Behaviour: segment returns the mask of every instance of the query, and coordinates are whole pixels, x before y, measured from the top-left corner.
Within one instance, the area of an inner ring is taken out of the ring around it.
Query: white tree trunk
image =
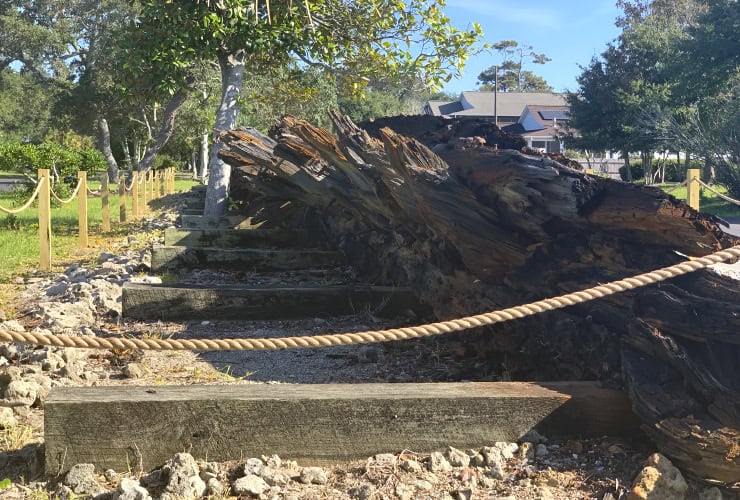
[[[219,58],[222,80],[222,96],[221,103],[217,111],[214,129],[214,133],[235,128],[238,114],[237,101],[243,85],[244,65],[244,55],[243,50],[228,54],[221,54]],[[231,167],[218,158],[218,154],[222,146],[219,142],[214,141],[210,154],[208,169],[210,173],[205,203],[204,214],[208,216],[218,216],[224,214],[226,210],[230,179]]]
[[[209,135],[207,129],[201,136],[200,156],[199,160],[198,171],[199,172],[198,176],[202,184],[206,183],[208,172],[209,144]]]
[[[152,168],[156,156],[169,139],[173,131],[175,118],[179,110],[185,102],[187,98],[187,89],[181,89],[173,95],[163,114],[161,127],[155,139],[149,142],[143,157],[139,163],[139,170],[145,171]]]
[[[115,158],[112,152],[110,141],[110,132],[107,120],[102,116],[98,116],[98,137],[99,147],[105,158],[108,168],[108,177],[111,182],[117,182],[118,176],[118,166]]]

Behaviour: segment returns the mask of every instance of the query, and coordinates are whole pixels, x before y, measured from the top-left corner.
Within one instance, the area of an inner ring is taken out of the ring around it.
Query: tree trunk
[[[110,132],[107,120],[102,116],[98,116],[98,141],[99,147],[105,158],[109,170],[107,171],[110,182],[118,182],[118,164],[112,152],[110,141]]]
[[[236,126],[238,111],[237,101],[242,89],[244,76],[244,60],[245,54],[242,49],[233,53],[220,53],[219,59],[222,81],[222,96],[221,103],[217,111],[214,129],[216,134],[232,129]],[[210,173],[205,203],[204,214],[208,216],[218,216],[225,213],[230,181],[231,167],[219,158],[219,152],[222,146],[219,141],[215,141],[210,152],[209,169]]]
[[[625,173],[626,177],[626,181],[631,183],[633,180],[632,172],[630,164],[629,153],[624,151],[623,155],[624,161],[624,166],[626,171]]]
[[[207,179],[208,171],[209,145],[209,135],[206,130],[201,136],[200,155],[199,160],[198,177],[201,183],[205,184]]]
[[[695,212],[683,203],[657,189],[582,174],[550,159],[489,148],[458,136],[485,136],[473,121],[448,122],[431,116],[375,120],[362,131],[345,117],[333,115],[339,137],[288,116],[267,137],[251,129],[223,133],[221,157],[234,167],[234,192],[260,193],[261,199],[251,199],[255,221],[277,224],[289,200],[302,224],[308,224],[345,253],[360,277],[378,284],[411,286],[441,320],[499,309],[579,290],[684,261],[683,255],[700,255],[740,243],[719,228],[718,219]],[[513,380],[601,380],[611,385],[626,385],[646,431],[675,462],[699,475],[728,483],[740,481],[740,380],[735,369],[740,357],[740,292],[737,283],[708,270],[657,285],[639,288],[585,304],[467,332],[428,339],[444,356],[468,356],[470,369],[461,368],[455,379],[510,376]],[[422,137],[423,143],[398,134]]]
[[[145,152],[137,168],[141,171],[146,171],[152,168],[156,156],[172,135],[174,127],[174,121],[179,110],[186,101],[188,93],[186,89],[181,89],[173,95],[164,111],[161,121],[161,126],[156,138],[147,145]]]

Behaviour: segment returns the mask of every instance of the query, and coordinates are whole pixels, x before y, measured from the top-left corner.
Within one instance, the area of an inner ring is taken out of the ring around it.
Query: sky
[[[621,31],[615,26],[616,17],[621,13],[612,0],[447,0],[445,11],[454,26],[460,28],[468,27],[472,22],[479,22],[484,33],[483,41],[490,44],[503,40],[515,40],[521,45],[531,45],[536,53],[544,53],[553,60],[543,65],[526,64],[524,68],[542,77],[558,92],[573,91],[577,89],[576,77],[581,73],[579,65],[586,66],[593,56],[599,56],[606,48],[608,43],[617,37]],[[443,89],[447,92],[457,94],[464,90],[474,90],[478,88],[477,77],[484,69],[501,62],[501,55],[492,49],[491,53],[484,53],[470,58],[467,62],[461,78],[450,81]]]

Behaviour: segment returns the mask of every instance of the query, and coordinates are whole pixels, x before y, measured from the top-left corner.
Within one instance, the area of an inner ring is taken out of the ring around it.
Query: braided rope
[[[101,194],[101,191],[99,190],[92,190],[92,189],[88,187],[87,189],[87,193],[92,196],[97,196]]]
[[[700,184],[701,185],[724,200],[734,204],[740,206],[740,201],[736,200],[721,193],[714,189],[709,185],[701,180],[702,179],[697,179],[697,180]]]
[[[28,201],[21,207],[17,209],[8,209],[4,207],[0,206],[0,211],[7,214],[14,215],[18,214],[29,208],[34,201],[38,195],[41,189],[44,179],[42,176],[38,181],[35,189]]]
[[[675,186],[669,190],[665,191],[666,194],[669,194],[673,192],[682,187],[686,186],[688,181],[686,180],[683,181],[683,182]]]
[[[179,350],[213,351],[222,350],[274,350],[324,347],[394,341],[439,335],[517,319],[586,302],[625,291],[645,286],[699,270],[714,264],[740,258],[740,245],[729,249],[654,271],[580,291],[519,306],[468,317],[417,326],[383,330],[295,337],[271,338],[192,339],[110,338],[37,334],[28,332],[15,332],[0,330],[0,341],[52,346],[109,349]]]
[[[64,199],[60,198],[53,190],[50,190],[52,197],[61,204],[65,204],[69,203],[74,200],[77,195],[82,184],[82,180],[80,179],[77,184],[73,192],[68,199]]]
[[[130,185],[126,186],[125,180],[123,180],[124,184],[124,187],[126,192],[130,192],[132,190],[133,186],[136,181],[136,175],[132,175],[131,181]]]

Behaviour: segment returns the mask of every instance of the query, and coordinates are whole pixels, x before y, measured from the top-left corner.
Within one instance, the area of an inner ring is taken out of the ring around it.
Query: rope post
[[[126,211],[126,185],[125,179],[123,175],[119,175],[119,183],[118,187],[119,197],[119,221],[122,223],[126,222],[127,218]]]
[[[38,169],[38,182],[42,183],[39,195],[39,227],[40,257],[39,268],[42,270],[51,270],[51,232],[50,199],[51,194],[50,183],[50,169]]]
[[[80,184],[80,190],[78,196],[78,209],[79,231],[79,243],[81,248],[88,248],[88,210],[87,187],[87,172],[83,171],[78,171],[78,180]]]
[[[700,210],[700,185],[699,181],[700,177],[700,169],[687,169],[687,202],[690,207],[698,211]]]
[[[139,203],[139,180],[141,177],[141,172],[138,171],[133,174],[132,189],[132,206],[133,218],[135,219],[140,216]]]
[[[160,172],[154,170],[153,175],[153,185],[154,187],[153,192],[154,190],[153,200],[157,200],[161,197],[160,186]]]
[[[169,182],[170,180],[169,189],[169,194],[171,194],[175,193],[175,170],[174,168],[170,168],[170,175]]]
[[[111,230],[109,207],[109,180],[107,172],[105,172],[101,180],[101,197],[102,209],[101,207],[102,215],[102,231],[107,232]]]
[[[143,172],[144,177],[143,186],[143,198],[141,208],[141,215],[145,215],[148,211],[148,204],[150,197],[149,192],[150,184],[150,180],[149,171],[145,171],[147,172]]]

